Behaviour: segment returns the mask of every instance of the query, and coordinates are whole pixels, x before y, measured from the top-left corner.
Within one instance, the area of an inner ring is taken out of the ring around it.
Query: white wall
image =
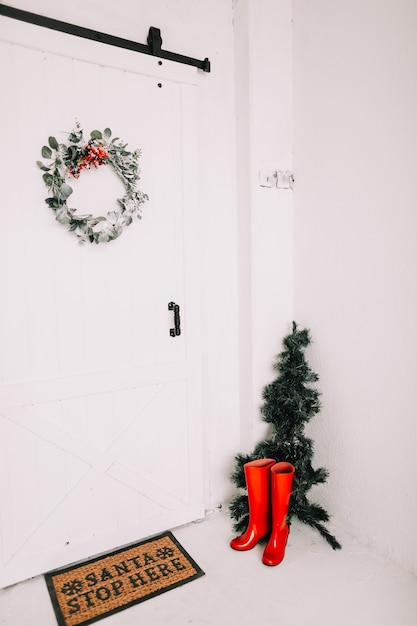
[[[237,144],[238,222],[239,244],[239,316],[241,451],[250,451],[256,441],[265,435],[266,428],[260,417],[263,387],[276,376],[272,368],[275,357],[282,349],[282,339],[289,331],[292,318],[292,191],[261,187],[259,177],[260,171],[287,170],[292,168],[292,110],[291,75],[292,53],[290,0],[234,0]]]
[[[199,154],[195,156],[199,160],[201,180],[201,205],[195,209],[201,211],[201,260],[203,351],[204,386],[203,390],[206,430],[207,472],[206,497],[208,505],[219,503],[230,490],[227,478],[231,459],[238,448],[239,430],[237,348],[237,244],[236,227],[234,99],[232,0],[117,0],[77,0],[67,3],[45,0],[10,0],[9,5],[146,44],[149,26],[160,28],[163,41],[162,48],[199,59],[209,58],[212,64],[212,73],[198,72]]]
[[[310,429],[316,444],[316,458],[330,468],[330,480],[319,496],[337,520],[358,537],[417,574],[417,397],[415,392],[417,367],[417,173],[417,3],[413,0],[352,0],[345,2],[330,0],[294,0],[294,164],[296,183],[294,195],[295,227],[295,317],[301,324],[310,326],[315,343],[311,352],[312,363],[321,378],[323,412]]]

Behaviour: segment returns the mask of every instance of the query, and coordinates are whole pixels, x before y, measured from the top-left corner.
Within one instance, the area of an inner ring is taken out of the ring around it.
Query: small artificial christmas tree
[[[313,442],[304,433],[305,425],[320,411],[319,393],[311,384],[318,381],[318,377],[310,368],[303,353],[311,341],[308,328],[300,331],[294,321],[292,332],[283,340],[284,348],[273,367],[279,372],[278,378],[263,389],[263,404],[261,408],[263,420],[272,426],[273,432],[268,438],[258,443],[251,454],[237,454],[235,458],[235,468],[230,480],[240,489],[246,489],[244,470],[245,464],[256,459],[269,458],[290,463],[295,467],[293,486],[288,515],[289,523],[293,516],[317,530],[326,539],[333,549],[340,549],[341,545],[325,526],[329,519],[329,514],[319,505],[308,501],[307,493],[314,485],[325,483],[328,475],[327,470],[323,467],[316,469],[312,468]],[[234,529],[237,533],[242,533],[247,527],[249,520],[249,512],[248,499],[246,493],[239,493],[232,499],[229,508],[231,518],[235,520]]]

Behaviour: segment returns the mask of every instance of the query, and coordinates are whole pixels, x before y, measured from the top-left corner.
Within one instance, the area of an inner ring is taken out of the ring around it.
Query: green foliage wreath
[[[88,242],[107,242],[120,236],[124,227],[131,224],[134,217],[141,218],[141,206],[149,197],[135,187],[140,178],[139,165],[140,150],[128,151],[127,144],[118,138],[111,138],[113,132],[107,127],[103,132],[93,129],[87,142],[84,138],[83,131],[77,122],[75,130],[69,133],[68,144],[58,143],[55,137],[50,136],[47,145],[42,147],[42,157],[51,161],[49,165],[37,160],[37,165],[43,172],[43,179],[50,192],[50,196],[45,199],[46,204],[53,210],[57,221],[67,226],[69,231],[75,233],[81,243]],[[66,180],[73,178],[78,179],[83,169],[97,168],[102,165],[109,165],[121,180],[125,188],[125,196],[117,199],[118,209],[108,212],[106,216],[76,215],[76,209],[68,206],[67,202],[73,190]]]

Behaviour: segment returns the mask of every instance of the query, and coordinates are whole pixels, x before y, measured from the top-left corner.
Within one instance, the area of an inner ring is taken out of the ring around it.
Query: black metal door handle
[[[180,321],[180,309],[179,305],[174,303],[175,302],[169,302],[168,305],[168,310],[173,311],[174,313],[174,328],[170,328],[170,336],[173,337],[179,336],[181,334]]]

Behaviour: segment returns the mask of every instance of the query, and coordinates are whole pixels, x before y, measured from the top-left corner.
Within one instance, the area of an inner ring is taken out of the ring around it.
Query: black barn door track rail
[[[0,3],[0,15],[39,26],[102,43],[137,52],[176,62],[193,66],[206,72],[210,72],[210,62],[208,58],[200,60],[175,53],[167,51],[161,49],[162,41],[160,30],[154,27],[150,27],[147,39],[148,45],[117,37],[61,21],[11,7]]]

